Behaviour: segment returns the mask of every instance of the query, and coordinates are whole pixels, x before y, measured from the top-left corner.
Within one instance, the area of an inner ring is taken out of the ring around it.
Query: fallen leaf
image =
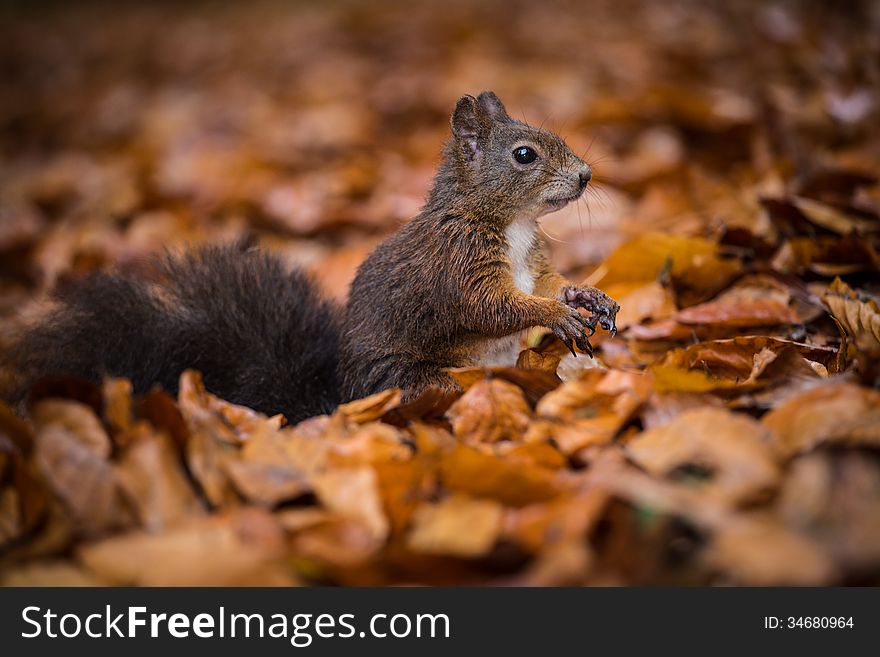
[[[737,338],[699,343],[670,352],[662,361],[650,367],[655,390],[662,392],[681,392],[738,391],[749,390],[789,380],[793,377],[818,377],[816,370],[808,361],[814,361],[830,367],[836,358],[835,350],[781,339],[761,336],[748,336]]]
[[[128,527],[133,520],[131,511],[122,496],[118,478],[112,464],[98,452],[93,443],[85,442],[79,434],[61,423],[52,423],[44,427],[38,434],[33,458],[37,469],[57,496],[61,499],[75,521],[86,534],[97,534],[108,530]],[[76,417],[88,417],[77,412]],[[88,434],[92,440],[96,434]]]
[[[37,561],[6,572],[0,579],[0,586],[9,587],[82,587],[105,586],[106,583],[76,565],[66,561],[57,561],[43,562]]]
[[[313,485],[316,496],[327,509],[344,517],[362,522],[377,542],[385,540],[389,531],[389,523],[383,509],[375,472],[371,467],[340,468],[317,475],[313,478]]]
[[[461,439],[490,443],[505,440],[519,440],[528,427],[531,417],[531,411],[520,388],[506,381],[498,379],[486,379],[476,383],[448,410],[447,414],[452,423],[454,434]]]
[[[204,512],[202,504],[195,494],[181,466],[176,450],[168,437],[160,433],[155,433],[146,423],[138,423],[132,426],[124,440],[126,447],[115,470],[123,492],[134,507],[141,525],[149,531],[156,532],[172,526],[193,515],[198,515]]]
[[[531,425],[527,437],[529,441],[544,440],[552,438],[564,453],[571,454],[590,445],[608,444],[630,419],[648,396],[650,382],[641,374],[617,371],[586,370],[578,379],[569,381],[543,397],[535,410],[539,417],[554,420],[550,422],[536,422]]]
[[[721,259],[717,245],[707,240],[652,232],[637,237],[619,247],[604,261],[595,274],[588,279],[589,284],[602,288],[621,283],[649,283],[658,280],[667,268],[670,275],[693,292],[695,296],[704,298],[722,289],[741,270],[738,261]]]
[[[104,402],[104,420],[113,432],[125,432],[131,429],[133,404],[131,396],[132,390],[131,382],[126,379],[115,379],[109,378],[104,380],[102,387]]]
[[[556,355],[548,353],[542,353],[533,349],[526,349],[519,353],[516,366],[521,369],[532,369],[555,373],[560,361],[560,357]],[[618,317],[618,327],[622,326]]]
[[[835,278],[822,299],[828,306],[832,315],[838,320],[847,332],[854,340],[857,347],[867,353],[875,355],[880,354],[880,308],[874,298],[862,297],[839,278]]]
[[[105,459],[111,454],[111,444],[107,433],[92,409],[78,402],[58,399],[44,399],[34,405],[31,412],[37,431],[58,430],[78,441],[83,446],[92,451],[98,457]]]
[[[360,424],[377,420],[401,402],[401,394],[399,389],[389,389],[364,398],[343,404],[337,407],[336,413],[343,416],[352,422]]]
[[[834,565],[821,549],[802,536],[785,528],[771,516],[764,514],[754,514],[739,518],[733,518],[719,529],[712,541],[705,558],[710,565],[722,571],[739,586],[767,586],[771,584],[785,586],[820,586],[829,584],[836,575]]]
[[[880,392],[838,379],[834,379],[792,396],[764,416],[760,422],[775,435],[775,444],[780,453],[787,456],[808,451],[822,444],[860,445],[875,446],[880,445]]]
[[[684,481],[691,481],[707,494],[737,503],[758,500],[775,488],[779,479],[779,471],[771,444],[771,434],[758,422],[746,416],[719,409],[686,410],[664,425],[641,433],[625,443],[626,454],[636,463],[654,475],[662,477],[674,476]]]
[[[520,506],[534,502],[546,501],[561,493],[561,487],[556,481],[552,471],[545,468],[512,463],[503,458],[480,452],[473,448],[459,444],[455,448],[441,456],[440,471],[444,485],[450,490],[477,496],[495,499],[507,505]]]
[[[407,540],[408,547],[414,551],[435,554],[443,554],[466,558],[478,557],[487,553],[494,544],[501,530],[502,508],[499,503],[489,500],[479,500],[461,496],[453,496],[435,504],[423,505],[417,509],[412,519],[412,528]]]
[[[172,586],[197,586],[209,584],[234,586],[289,585],[294,582],[283,562],[284,546],[283,535],[277,521],[267,512],[252,508],[204,518],[194,518],[183,524],[159,534],[137,531],[108,538],[98,542],[82,545],[77,551],[77,559],[89,571],[99,578],[117,585]]]
[[[291,500],[311,491],[311,483],[304,473],[288,466],[256,461],[229,459],[224,466],[229,479],[242,496],[250,502],[267,506],[274,506],[284,501]]]

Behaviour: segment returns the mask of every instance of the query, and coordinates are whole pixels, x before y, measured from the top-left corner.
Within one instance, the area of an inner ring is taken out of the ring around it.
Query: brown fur
[[[508,230],[515,221],[534,227],[535,219],[579,197],[591,175],[589,166],[575,155],[557,135],[512,119],[494,93],[484,92],[479,97],[465,96],[458,101],[451,122],[453,132],[424,210],[374,251],[361,266],[354,281],[344,320],[340,359],[343,399],[355,398],[398,385],[411,398],[430,385],[455,390],[455,381],[442,369],[475,364],[496,339],[511,335],[533,326],[549,326],[570,348],[574,342],[583,350],[590,350],[586,338],[598,322],[612,330],[618,305],[598,290],[578,288],[550,269],[542,245],[536,236],[528,253],[528,267],[535,277],[531,292],[516,287]],[[540,157],[532,164],[519,164],[512,156],[514,149],[524,145],[534,149]],[[575,308],[585,307],[594,314],[585,318]]]

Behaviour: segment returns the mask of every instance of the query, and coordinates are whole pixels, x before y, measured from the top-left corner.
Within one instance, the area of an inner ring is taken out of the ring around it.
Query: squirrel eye
[[[537,154],[533,149],[526,146],[517,147],[513,152],[513,156],[516,161],[521,164],[529,164],[533,162],[537,159]]]

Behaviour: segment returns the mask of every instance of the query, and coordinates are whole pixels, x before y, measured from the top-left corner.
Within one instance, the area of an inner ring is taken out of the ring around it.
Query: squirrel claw
[[[593,351],[591,345],[585,336],[582,335],[577,337],[575,341],[577,345],[580,350],[586,353],[591,357],[593,357]]]
[[[575,309],[569,307],[567,317],[558,324],[552,327],[554,335],[565,344],[574,357],[577,357],[577,353],[574,349],[575,345],[583,352],[591,356],[593,355],[592,347],[589,342],[587,331],[589,331],[589,335],[593,335],[596,318],[583,316]]]
[[[620,308],[619,304],[603,292],[595,288],[566,287],[563,291],[563,301],[572,308],[584,308],[592,313],[589,323],[584,323],[591,331],[590,336],[594,333],[597,322],[614,337],[617,333],[616,322],[616,315]]]

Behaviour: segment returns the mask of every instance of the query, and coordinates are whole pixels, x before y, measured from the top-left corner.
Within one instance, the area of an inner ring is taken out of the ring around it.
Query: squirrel
[[[579,287],[552,270],[537,232],[537,218],[579,199],[592,177],[591,168],[554,133],[513,119],[493,91],[459,98],[451,118],[452,132],[423,211],[377,247],[359,267],[344,308],[322,297],[303,271],[286,269],[279,259],[246,244],[204,248],[179,256],[165,255],[139,271],[93,272],[80,280],[59,285],[52,292],[50,309],[28,325],[3,358],[3,367],[13,373],[8,399],[20,403],[33,383],[46,376],[76,376],[98,381],[105,375],[128,377],[137,393],[158,384],[175,395],[182,370],[199,369],[209,392],[267,414],[282,413],[290,423],[331,411],[340,403],[398,386],[407,402],[433,386],[452,393],[460,388],[445,368],[513,363],[522,332],[534,326],[548,327],[569,349],[592,353],[588,340],[598,325],[615,334],[618,303],[594,287]]]

